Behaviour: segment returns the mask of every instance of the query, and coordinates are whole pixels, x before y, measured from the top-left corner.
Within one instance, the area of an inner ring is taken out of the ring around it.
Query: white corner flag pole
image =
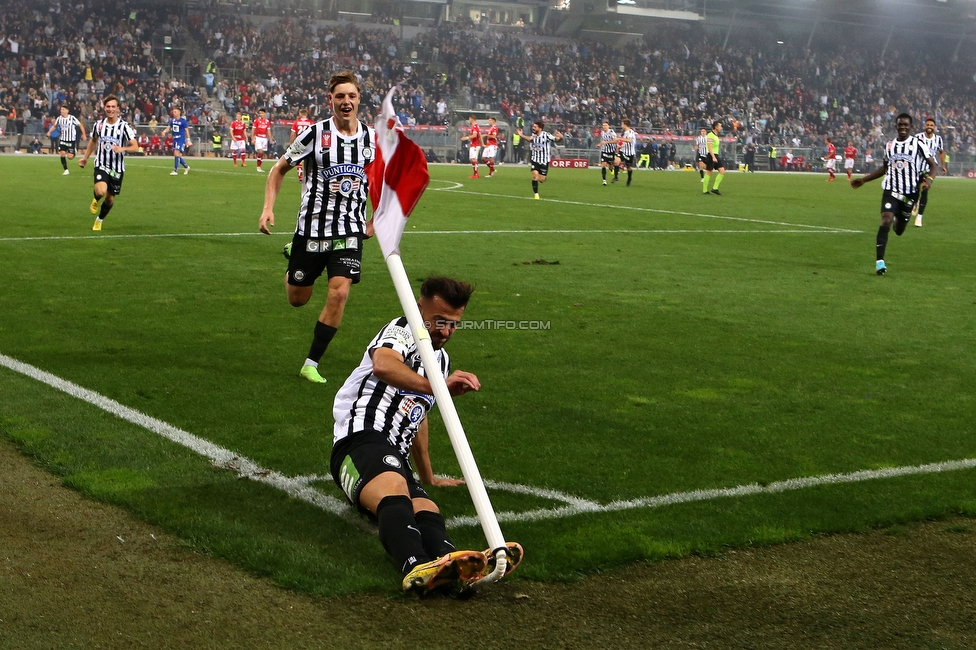
[[[504,575],[507,561],[506,544],[479,470],[472,453],[444,377],[436,371],[426,373],[432,387],[437,406],[442,416],[453,448],[487,540],[496,557],[496,564],[494,572],[476,583],[476,587],[487,582],[496,582]],[[394,252],[387,256],[386,261],[401,304],[418,346],[425,369],[436,369],[440,367],[435,356],[428,331],[425,326],[406,272],[399,254]]]

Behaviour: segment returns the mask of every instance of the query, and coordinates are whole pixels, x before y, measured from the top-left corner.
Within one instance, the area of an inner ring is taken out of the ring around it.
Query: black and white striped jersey
[[[96,123],[92,131],[92,138],[97,140],[97,145],[95,161],[95,167],[109,172],[120,173],[125,172],[125,152],[113,152],[113,146],[125,147],[136,138],[135,132],[129,124],[120,118],[113,124],[103,118]]]
[[[59,116],[56,121],[60,133],[59,140],[63,142],[74,142],[78,140],[79,136],[79,131],[81,124],[77,117],[70,115],[64,116]]]
[[[883,189],[905,195],[915,194],[918,188],[919,177],[928,169],[927,159],[931,157],[929,150],[921,139],[914,136],[910,136],[903,141],[893,140],[886,144],[883,159],[887,166],[883,182]]]
[[[698,156],[703,158],[708,157],[708,153],[707,136],[700,135],[696,138],[697,154]]]
[[[932,138],[928,138],[924,131],[915,136],[921,139],[928,149],[932,157],[934,157],[938,163],[939,161],[939,153],[944,152],[944,144],[942,136],[938,134],[933,134]],[[925,170],[929,170],[928,165],[926,165]]]
[[[383,432],[390,443],[406,457],[421,423],[434,405],[435,396],[407,392],[388,385],[374,375],[371,353],[380,348],[389,348],[403,356],[405,364],[421,376],[428,376],[423,365],[418,347],[405,316],[388,323],[370,343],[359,365],[347,379],[335,396],[333,414],[335,420],[334,433],[334,444],[349,436],[366,431]],[[449,373],[449,355],[442,349],[434,351],[445,379]]]
[[[375,159],[376,136],[374,130],[362,122],[357,122],[357,133],[351,137],[345,137],[337,130],[333,117],[308,127],[300,133],[286,151],[285,157],[292,166],[303,164],[305,172],[301,204],[296,225],[296,234],[314,238],[341,237],[360,234],[366,235],[366,208],[368,201],[368,183],[365,167]]]
[[[628,129],[623,132],[621,137],[620,154],[623,156],[632,156],[636,155],[636,149],[637,133],[632,129]]]
[[[531,162],[541,165],[549,165],[552,156],[551,149],[552,144],[555,140],[555,136],[545,131],[531,135]]]
[[[604,154],[612,155],[616,153],[616,145],[617,135],[612,128],[607,131],[604,131],[601,136],[602,146],[601,153]]]

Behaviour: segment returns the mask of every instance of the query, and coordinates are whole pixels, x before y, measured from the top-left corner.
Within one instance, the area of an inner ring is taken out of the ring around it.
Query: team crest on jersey
[[[400,412],[407,416],[411,423],[415,424],[423,418],[426,412],[423,406],[413,399],[409,398],[405,398],[401,403],[399,407]]]
[[[363,148],[362,152],[363,156],[365,159],[369,159],[373,156],[373,152],[371,148],[367,146]]]
[[[321,148],[330,148],[332,143],[332,135],[331,131],[324,131],[321,136]]]
[[[333,193],[337,193],[347,197],[359,191],[361,183],[359,179],[351,177],[341,177],[339,178],[330,180],[329,185],[329,190]]]

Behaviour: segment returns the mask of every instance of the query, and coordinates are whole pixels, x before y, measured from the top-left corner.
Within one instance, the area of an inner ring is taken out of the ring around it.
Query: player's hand
[[[259,221],[259,229],[262,233],[270,235],[271,233],[269,228],[274,227],[274,213],[269,210],[262,211]]]
[[[112,150],[115,153],[121,153],[125,151],[126,150],[122,147],[118,145],[113,145]]]
[[[930,177],[926,177],[922,182],[922,184],[924,187],[927,192],[931,187],[932,185],[932,180]]]
[[[375,228],[374,223],[372,218],[366,222],[366,233],[365,238],[368,239],[372,238],[375,234]]]
[[[942,167],[943,174],[944,176],[948,175],[948,171],[946,166],[944,164]]]
[[[862,178],[860,179],[852,179],[850,182],[851,186],[853,189],[857,189],[863,185],[865,183],[864,182]]]
[[[78,162],[80,168],[84,168],[86,165],[87,161],[87,157],[81,157]]]
[[[428,485],[436,487],[455,487],[464,485],[464,479],[443,478],[435,476]]]
[[[456,370],[446,379],[446,383],[452,396],[460,396],[467,392],[480,390],[481,384],[475,374],[464,371]]]

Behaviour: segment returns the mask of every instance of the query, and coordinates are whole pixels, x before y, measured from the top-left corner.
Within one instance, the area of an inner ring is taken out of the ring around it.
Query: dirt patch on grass
[[[615,571],[574,584],[503,583],[469,601],[404,599],[394,592],[333,599],[315,598],[281,589],[218,560],[186,550],[175,538],[131,518],[125,511],[86,500],[18,454],[9,441],[0,441],[0,648],[272,647],[303,648],[700,648],[976,648],[976,522],[966,519],[925,523],[859,535],[841,535],[769,548],[730,552],[718,558],[691,558]]]

